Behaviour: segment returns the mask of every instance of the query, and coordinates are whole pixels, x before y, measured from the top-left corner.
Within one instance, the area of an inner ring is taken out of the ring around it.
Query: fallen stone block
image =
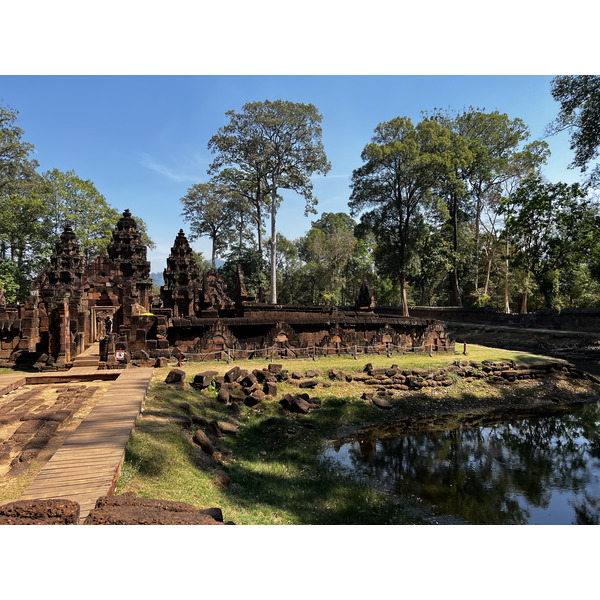
[[[172,369],[168,374],[164,382],[171,384],[176,383],[184,383],[186,374],[184,370],[178,369]]]
[[[192,385],[195,389],[200,389],[200,390],[208,388],[211,384],[213,380],[213,377],[218,376],[218,371],[206,371],[195,375]]]
[[[374,397],[373,399],[372,397],[372,402],[377,408],[388,410],[393,408],[392,404],[390,404],[390,402],[385,399],[381,397]]]
[[[263,389],[264,393],[267,395],[275,397],[277,394],[277,384],[273,382],[265,382]]]
[[[203,431],[199,429],[194,433],[193,441],[201,447],[202,451],[211,456],[215,453],[215,449],[212,443],[209,439],[207,435]]]
[[[239,366],[235,366],[226,373],[224,377],[225,381],[226,382],[231,383],[237,380],[240,376],[242,372],[242,370]]]
[[[79,519],[80,507],[78,503],[71,500],[55,499],[39,499],[35,500],[21,500],[13,502],[0,506],[0,525],[50,525],[54,524],[61,525],[76,525]]]
[[[94,509],[90,513],[85,521],[85,525],[140,525],[144,524],[153,525],[222,525],[224,519],[220,508],[198,509],[187,503],[141,498],[136,498],[134,494],[124,494],[120,496],[108,496],[99,498]]]
[[[299,385],[300,388],[309,388],[311,389],[317,386],[319,382],[317,381],[319,380],[312,379],[308,379],[310,380],[305,380],[300,382]]]

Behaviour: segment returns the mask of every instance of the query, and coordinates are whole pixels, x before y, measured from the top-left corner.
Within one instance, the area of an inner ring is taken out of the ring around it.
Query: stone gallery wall
[[[500,313],[492,309],[480,308],[446,307],[411,307],[409,311],[411,316],[428,319],[435,319],[443,321],[449,321],[507,326],[580,331],[600,331],[600,309],[589,309],[585,308],[560,310],[554,309],[546,309],[524,314],[515,313],[511,314]],[[374,310],[379,314],[393,314],[400,309],[378,307]]]

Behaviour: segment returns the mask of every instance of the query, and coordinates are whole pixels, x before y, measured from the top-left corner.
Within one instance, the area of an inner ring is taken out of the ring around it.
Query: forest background
[[[314,176],[326,177],[332,167],[322,135],[323,116],[314,104],[284,100],[255,101],[225,112],[223,124],[204,142],[212,160],[184,194],[151,211],[177,211],[191,241],[206,238],[211,250],[194,254],[202,270],[217,267],[232,290],[236,263],[242,264],[250,294],[263,294],[277,303],[352,305],[363,280],[368,279],[380,305],[408,306],[481,306],[507,312],[525,312],[542,308],[600,307],[600,216],[596,167],[599,84],[596,76],[554,77],[548,92],[560,107],[554,120],[548,123],[544,135],[534,140],[524,119],[476,107],[423,110],[419,121],[401,115],[379,123],[365,143],[348,180],[346,210],[317,212]],[[4,100],[0,105],[0,283],[9,302],[23,301],[67,223],[72,225],[88,259],[105,250],[121,210],[112,207],[92,180],[81,177],[73,170],[39,169],[34,143],[19,124],[19,110]],[[550,139],[567,131],[573,156],[569,167],[580,173],[580,182],[550,181],[543,171],[550,156]],[[302,205],[311,227],[297,238],[286,237],[274,223],[278,210],[291,202]],[[136,217],[150,250],[157,248],[142,217]],[[273,146],[274,135],[290,143]],[[280,170],[275,188],[273,175],[276,164]],[[276,161],[285,156],[285,169]],[[160,270],[153,275],[160,284]]]

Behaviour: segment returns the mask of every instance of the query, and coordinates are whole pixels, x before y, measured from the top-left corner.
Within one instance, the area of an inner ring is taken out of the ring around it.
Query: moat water
[[[418,432],[408,435],[391,430],[362,432],[351,439],[340,440],[324,450],[321,458],[349,477],[357,478],[371,487],[388,493],[433,516],[435,522],[479,524],[598,524],[600,520],[600,405],[595,403],[566,414],[525,418],[508,423],[487,424],[479,427],[462,426],[454,429]]]

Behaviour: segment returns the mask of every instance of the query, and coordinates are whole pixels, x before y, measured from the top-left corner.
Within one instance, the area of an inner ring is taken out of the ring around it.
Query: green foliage
[[[416,128],[408,117],[398,118],[378,125],[371,142],[365,147],[361,156],[364,165],[352,173],[352,193],[349,205],[354,215],[365,209],[372,209],[360,216],[364,230],[371,230],[377,239],[375,259],[382,273],[400,283],[403,314],[408,315],[406,292],[406,278],[413,263],[414,242],[423,226],[423,211],[431,196],[431,156],[424,146],[428,142],[431,128],[429,123],[419,124]]]
[[[230,189],[225,185],[211,181],[206,183],[195,184],[189,188],[186,195],[180,199],[183,205],[182,217],[190,224],[190,241],[194,241],[200,237],[209,237],[212,242],[212,249],[211,264],[214,269],[217,256],[225,251],[228,247],[233,229],[234,213],[233,206],[230,200]]]
[[[5,299],[7,303],[21,302],[25,300],[29,292],[29,283],[24,277],[22,273],[14,262],[9,260],[0,260],[0,289],[3,290]]]
[[[229,295],[233,298],[235,288],[237,269],[237,264],[241,265],[247,292],[249,296],[257,297],[259,293],[259,288],[265,289],[267,282],[267,265],[261,254],[256,250],[249,248],[243,248],[241,252],[237,251],[231,254],[229,258],[219,270],[221,276],[227,285]]]
[[[192,250],[192,255],[198,267],[200,274],[201,274],[212,269],[212,265],[210,261],[206,260],[201,252],[199,252]]]
[[[258,183],[264,181],[271,197],[271,303],[277,303],[277,272],[276,265],[277,247],[276,213],[281,200],[279,189],[292,190],[305,198],[305,213],[313,212],[318,199],[313,196],[313,187],[310,178],[315,173],[325,174],[332,168],[326,157],[321,138],[322,133],[320,124],[322,117],[314,105],[280,100],[266,102],[251,102],[244,105],[241,113],[227,111],[228,121],[209,142],[209,148],[218,154],[211,167],[211,172],[226,166],[236,165]]]
[[[600,131],[598,127],[600,120],[600,76],[592,75],[579,75],[577,76],[558,76],[553,79],[551,92],[554,99],[561,103],[560,112],[555,121],[549,128],[549,133],[554,133],[568,129],[571,133],[571,149],[575,151],[575,157],[572,165],[584,171],[588,168],[588,163],[597,158],[600,144]]]
[[[524,180],[513,196],[502,203],[503,210],[507,212],[507,231],[511,238],[513,258],[515,264],[522,266],[526,274],[525,294],[527,294],[528,274],[532,272],[547,308],[558,307],[559,282],[561,269],[573,269],[575,264],[581,263],[589,249],[586,233],[591,223],[595,223],[598,212],[585,198],[585,191],[577,184],[569,185],[562,183],[553,184],[544,182],[540,176],[532,176]]]
[[[0,103],[0,195],[10,194],[15,187],[19,188],[22,182],[30,180],[38,165],[37,161],[29,157],[34,151],[34,145],[23,140],[24,131],[16,125],[19,112],[9,106]]]
[[[115,224],[121,216],[117,210],[109,206],[105,198],[96,188],[92,181],[80,179],[73,171],[62,172],[57,169],[53,169],[43,174],[43,194],[49,211],[48,218],[51,234],[52,245],[59,241],[62,232],[68,223],[72,226],[78,241],[81,245],[82,253],[89,259],[105,252],[110,241]]]

